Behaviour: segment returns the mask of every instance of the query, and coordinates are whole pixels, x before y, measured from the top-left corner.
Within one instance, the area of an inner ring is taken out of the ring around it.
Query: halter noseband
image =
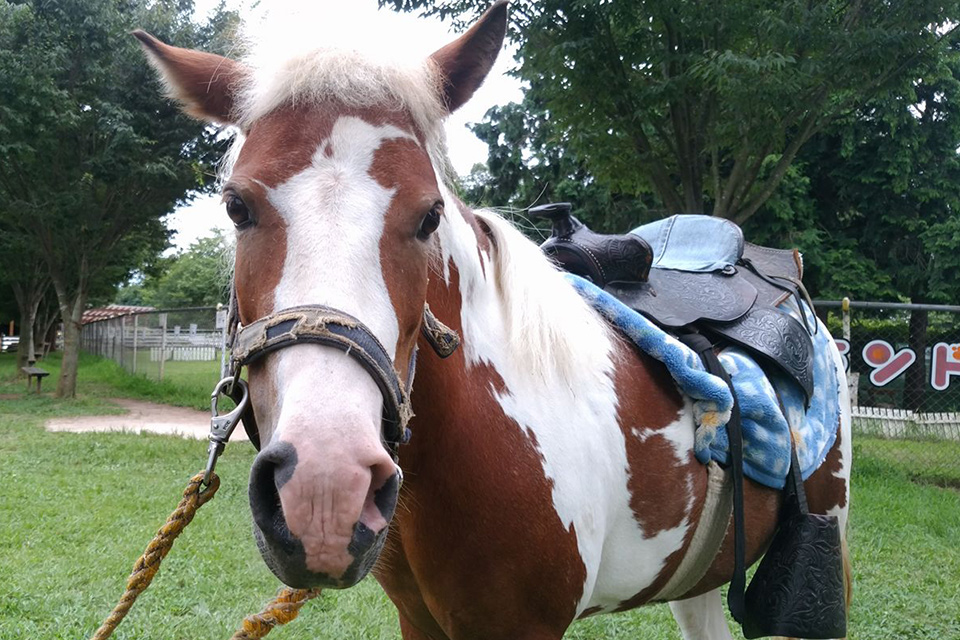
[[[405,441],[406,426],[413,414],[410,402],[410,395],[415,369],[417,351],[416,346],[411,358],[405,387],[402,385],[391,358],[375,335],[358,319],[340,310],[322,305],[306,305],[286,309],[257,320],[246,326],[239,326],[234,300],[231,301],[229,326],[233,335],[230,363],[231,374],[236,379],[243,367],[274,351],[299,344],[318,344],[335,347],[355,359],[374,380],[383,397],[382,433],[385,445],[393,458],[397,461],[399,445]],[[438,355],[443,358],[451,355],[460,343],[456,333],[437,320],[425,304],[421,332]],[[256,448],[260,449],[259,434],[251,408],[243,413],[244,427]]]

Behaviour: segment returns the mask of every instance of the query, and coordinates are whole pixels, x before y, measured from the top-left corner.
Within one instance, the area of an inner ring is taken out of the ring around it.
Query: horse
[[[249,390],[260,450],[252,466],[249,488],[255,535],[265,562],[282,581],[296,587],[349,588],[371,571],[397,609],[403,640],[464,640],[476,638],[558,640],[576,619],[667,600],[684,638],[730,638],[719,591],[733,572],[733,541],[729,533],[697,582],[681,594],[665,595],[664,588],[681,565],[704,509],[709,472],[693,455],[695,427],[690,404],[661,364],[630,345],[585,302],[539,248],[498,214],[468,207],[453,190],[442,131],[445,117],[468,101],[490,70],[506,35],[507,6],[500,0],[463,34],[412,68],[374,63],[354,52],[316,50],[263,74],[246,62],[166,44],[143,32],[135,33],[173,98],[193,117],[238,128],[222,188],[225,211],[236,227],[235,296],[242,327],[310,305],[323,305],[300,316],[326,328],[328,317],[392,370],[384,379],[370,373],[381,366],[357,361],[358,348],[295,338],[248,364]],[[850,412],[842,410],[837,438],[821,467],[804,482],[811,512],[835,514],[846,530],[851,462]],[[781,492],[745,481],[746,561],[760,559],[776,529]],[[461,347],[444,359],[433,353],[424,307],[461,337]],[[397,449],[397,435],[386,433],[406,421],[396,406],[412,409],[407,442]],[[842,384],[836,401],[850,404]]]

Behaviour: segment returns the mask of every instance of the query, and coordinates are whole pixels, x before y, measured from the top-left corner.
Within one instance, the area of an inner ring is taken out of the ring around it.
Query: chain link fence
[[[83,327],[81,338],[81,349],[114,361],[130,373],[159,381],[167,381],[186,389],[195,389],[202,394],[208,394],[218,380],[225,346],[226,310],[213,307],[202,307],[133,313],[87,323]]]
[[[851,302],[845,311],[841,302],[819,300],[816,304],[843,353],[851,386],[855,450],[896,466],[912,476],[934,482],[960,487],[960,307],[861,302]],[[82,349],[115,361],[128,372],[205,393],[217,382],[224,353],[225,310],[212,307],[134,313],[89,323],[83,327]]]
[[[816,305],[822,312],[828,312],[828,325],[844,356],[851,389],[855,451],[877,458],[919,479],[960,487],[960,306],[855,302],[821,302]]]

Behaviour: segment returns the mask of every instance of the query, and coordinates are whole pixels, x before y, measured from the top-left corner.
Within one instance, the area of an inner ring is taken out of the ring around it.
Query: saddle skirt
[[[792,377],[773,367],[764,368],[745,350],[735,346],[728,347],[719,354],[719,360],[730,376],[740,405],[744,444],[744,474],[765,486],[777,489],[784,487],[790,464],[791,429],[796,440],[802,478],[806,479],[820,466],[837,438],[840,408],[836,400],[841,378],[830,352],[830,335],[820,323],[813,337],[812,368],[817,383],[807,407],[804,391]],[[729,464],[729,443],[726,428],[733,402],[729,388],[721,379],[708,373],[696,353],[642,314],[628,307],[608,292],[573,274],[566,274],[567,278],[582,297],[641,350],[664,364],[682,392],[692,400],[696,425],[695,455],[704,465],[712,459],[723,465]],[[802,313],[792,299],[780,305],[781,310],[795,319]]]

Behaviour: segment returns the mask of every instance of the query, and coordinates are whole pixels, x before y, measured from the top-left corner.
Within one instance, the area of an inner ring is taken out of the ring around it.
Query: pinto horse
[[[472,210],[456,197],[447,176],[442,120],[469,99],[490,70],[505,35],[506,3],[497,2],[463,35],[414,68],[374,64],[354,53],[322,50],[292,59],[271,74],[258,73],[250,64],[165,44],[142,32],[136,34],[173,96],[195,117],[239,128],[223,193],[226,211],[237,227],[235,286],[241,324],[301,305],[324,305],[359,319],[382,346],[403,385],[412,387],[411,440],[399,449],[403,475],[383,436],[384,394],[367,370],[341,349],[307,342],[276,351],[249,365],[249,385],[262,448],[251,469],[250,493],[255,532],[265,561],[281,580],[296,587],[350,587],[371,570],[397,608],[404,640],[486,639],[557,640],[575,619],[666,600],[661,591],[681,564],[704,509],[708,472],[693,454],[695,428],[690,401],[681,395],[663,365],[628,344],[602,320],[530,241],[494,213]],[[733,537],[729,532],[698,583],[669,602],[685,638],[730,638],[719,591],[733,573]],[[845,531],[851,462],[849,411],[843,410],[837,439],[823,464],[805,483],[811,512],[836,514]],[[746,553],[749,564],[761,557],[777,527],[780,492],[745,481]],[[421,334],[424,304],[462,337],[462,347],[445,360],[435,356]]]

